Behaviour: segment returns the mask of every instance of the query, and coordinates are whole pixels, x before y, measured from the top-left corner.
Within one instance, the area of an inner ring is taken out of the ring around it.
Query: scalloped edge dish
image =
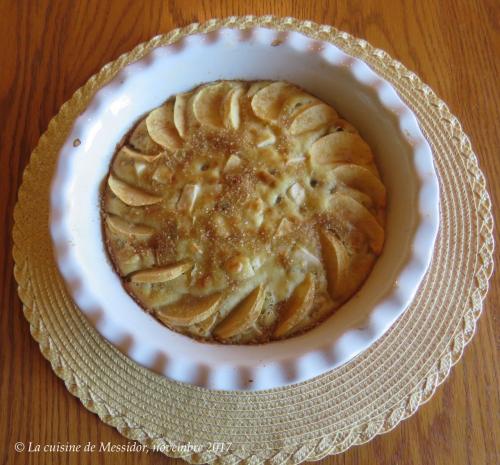
[[[258,27],[244,30],[225,28],[206,34],[193,34],[169,46],[158,47],[140,61],[128,65],[95,94],[87,108],[76,120],[60,152],[51,189],[49,226],[58,267],[74,300],[100,334],[136,362],[174,380],[217,390],[263,390],[294,384],[319,375],[345,363],[369,347],[386,332],[411,302],[430,264],[439,223],[439,187],[430,147],[419,128],[417,119],[389,84],[377,75],[362,61],[346,54],[332,44],[311,39],[297,32],[283,32]],[[119,141],[140,117],[175,94],[192,88],[201,83],[219,79],[284,79],[297,84],[332,105],[357,128],[373,149],[388,193],[386,240],[384,250],[367,281],[357,294],[322,324],[298,337],[256,346],[239,346],[202,343],[170,331],[142,310],[127,294],[107,258],[102,236],[99,207],[100,189]]]

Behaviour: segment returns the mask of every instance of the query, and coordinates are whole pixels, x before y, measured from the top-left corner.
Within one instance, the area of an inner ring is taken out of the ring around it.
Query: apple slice
[[[225,97],[223,103],[224,122],[226,127],[234,129],[238,129],[240,125],[240,99],[243,93],[243,86],[237,86],[228,92]]]
[[[325,269],[328,286],[328,292],[332,299],[341,299],[345,296],[349,289],[349,279],[350,257],[344,245],[331,233],[322,229],[319,234],[323,261]]]
[[[195,117],[200,124],[216,128],[220,128],[224,127],[223,102],[227,93],[231,90],[232,86],[226,82],[221,82],[201,87],[196,93],[193,99],[193,112]]]
[[[380,207],[385,206],[386,200],[386,191],[384,186],[382,183],[371,171],[364,167],[352,164],[344,164],[334,169],[333,173],[338,181],[348,187],[362,192],[371,197],[376,205]]]
[[[129,139],[129,144],[141,153],[154,155],[158,153],[164,149],[154,141],[150,136],[147,127],[145,118],[134,128],[134,129]]]
[[[299,135],[319,128],[328,124],[332,120],[338,116],[331,106],[319,102],[318,104],[307,107],[298,113],[296,117],[292,121],[290,127],[290,133],[293,135]]]
[[[315,293],[315,285],[314,278],[312,273],[308,273],[303,281],[297,286],[288,300],[284,303],[284,307],[281,314],[281,319],[274,332],[274,337],[281,337],[289,335],[305,318],[308,314],[313,306]]]
[[[359,230],[368,238],[372,251],[377,255],[381,253],[384,241],[384,230],[370,211],[354,199],[346,195],[337,193],[332,196],[330,204],[330,210],[335,213],[335,217],[338,221],[347,223]]]
[[[265,86],[254,95],[251,102],[251,106],[255,115],[264,120],[270,122],[276,121],[279,117],[284,103],[289,96],[296,88],[290,84],[286,82],[279,81]]]
[[[346,132],[337,132],[326,135],[313,143],[309,150],[312,163],[316,165],[329,165],[337,163],[344,163],[365,164],[370,162],[373,158],[371,150],[367,143],[357,134]]]
[[[231,313],[215,328],[214,335],[221,339],[226,340],[242,333],[254,325],[261,313],[265,299],[266,294],[265,287],[261,284],[255,289],[231,311]]]
[[[156,311],[156,316],[163,322],[168,325],[184,327],[199,323],[207,319],[214,314],[218,309],[218,305],[222,297],[222,293],[215,293],[208,296],[195,299],[191,298],[185,298],[175,303],[164,307]]]
[[[192,263],[188,262],[175,263],[177,264],[137,271],[130,276],[130,281],[134,283],[158,283],[170,281],[187,272],[193,267]]]
[[[185,139],[187,130],[187,122],[186,113],[187,103],[189,98],[189,94],[177,94],[175,100],[173,112],[173,119],[174,125],[177,131],[181,138]]]
[[[150,154],[145,154],[133,149],[133,148],[126,146],[122,146],[117,156],[123,156],[137,162],[152,163],[161,157],[164,153]]]
[[[154,234],[155,230],[151,227],[145,225],[135,224],[130,223],[115,215],[106,215],[106,223],[110,229],[114,232],[123,236],[133,236],[139,239],[148,239]]]
[[[294,94],[293,94],[287,98],[283,105],[281,116],[286,120],[293,120],[296,115],[308,107],[313,105],[319,103],[318,99],[309,94],[300,91]]]
[[[152,179],[157,182],[161,184],[168,184],[171,180],[173,175],[173,171],[168,167],[165,165],[160,165],[155,171],[152,176]]]
[[[146,123],[149,134],[156,143],[169,150],[174,151],[182,147],[183,142],[174,124],[174,103],[170,101],[152,111],[146,118]]]
[[[111,174],[108,178],[108,184],[111,190],[121,201],[130,206],[143,206],[152,205],[161,202],[162,198],[131,186]]]
[[[207,337],[210,335],[211,331],[214,326],[217,319],[217,314],[215,313],[210,316],[204,320],[189,328],[190,333],[196,336],[203,337]]]
[[[252,98],[256,93],[271,83],[270,81],[257,81],[250,85],[250,86],[246,94],[247,98]]]

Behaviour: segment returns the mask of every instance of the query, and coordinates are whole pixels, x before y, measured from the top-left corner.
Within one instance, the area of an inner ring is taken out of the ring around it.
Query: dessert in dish
[[[304,332],[322,321],[357,291],[369,274],[383,246],[386,192],[375,165],[372,151],[353,126],[341,118],[331,106],[296,86],[284,81],[218,81],[175,96],[143,118],[125,138],[114,157],[102,196],[103,231],[109,256],[127,291],[141,306],[169,328],[199,339],[237,344],[260,343],[289,337]]]

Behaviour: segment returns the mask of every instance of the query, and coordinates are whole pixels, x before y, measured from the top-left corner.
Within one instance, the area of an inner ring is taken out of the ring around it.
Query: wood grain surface
[[[0,0],[0,308],[0,464],[133,464],[156,465],[176,462],[155,453],[17,453],[14,448],[16,442],[50,444],[79,444],[107,442],[118,445],[127,444],[127,440],[88,411],[70,394],[42,356],[23,316],[12,272],[12,213],[23,170],[38,139],[60,107],[88,78],[108,62],[153,36],[190,23],[228,15],[267,14],[295,17],[330,24],[364,39],[389,53],[419,75],[446,101],[469,135],[488,180],[496,215],[500,219],[500,26],[500,5],[498,0],[330,1],[278,1],[236,0],[210,1],[182,0],[172,1],[76,0]],[[500,414],[498,361],[500,276],[498,272],[493,280],[476,336],[444,385],[440,387],[431,401],[393,431],[341,455],[324,459],[325,464],[401,465],[418,464],[490,465],[499,463]]]

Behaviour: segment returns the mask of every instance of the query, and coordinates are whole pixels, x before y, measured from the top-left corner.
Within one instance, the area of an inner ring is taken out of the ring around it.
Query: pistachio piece
[[[294,92],[295,87],[294,87],[288,83],[280,81],[281,82],[275,82],[264,87],[254,95],[251,102],[251,106],[256,116],[266,121],[272,122],[277,120],[279,117],[284,103],[290,94]]]
[[[223,103],[223,109],[225,126],[234,129],[238,129],[240,125],[240,98],[243,93],[243,86],[237,86],[228,92],[225,97]]]
[[[345,296],[350,287],[349,280],[350,257],[344,245],[330,232],[323,230],[319,233],[322,252],[322,256],[325,268],[328,285],[328,292],[333,299],[340,299]]]
[[[357,190],[371,197],[376,205],[380,207],[385,206],[386,198],[386,190],[380,179],[375,176],[371,171],[364,167],[352,164],[344,164],[334,169],[333,173],[339,182],[350,188]]]
[[[220,128],[224,127],[223,114],[223,101],[226,96],[227,92],[231,89],[231,85],[226,82],[220,82],[218,83],[204,86],[199,89],[195,95],[193,101],[193,109],[194,115],[200,124],[216,128]]]
[[[177,130],[178,134],[184,139],[186,137],[187,125],[186,113],[187,103],[189,96],[185,94],[177,94],[175,100],[173,113],[173,117],[174,125]]]

